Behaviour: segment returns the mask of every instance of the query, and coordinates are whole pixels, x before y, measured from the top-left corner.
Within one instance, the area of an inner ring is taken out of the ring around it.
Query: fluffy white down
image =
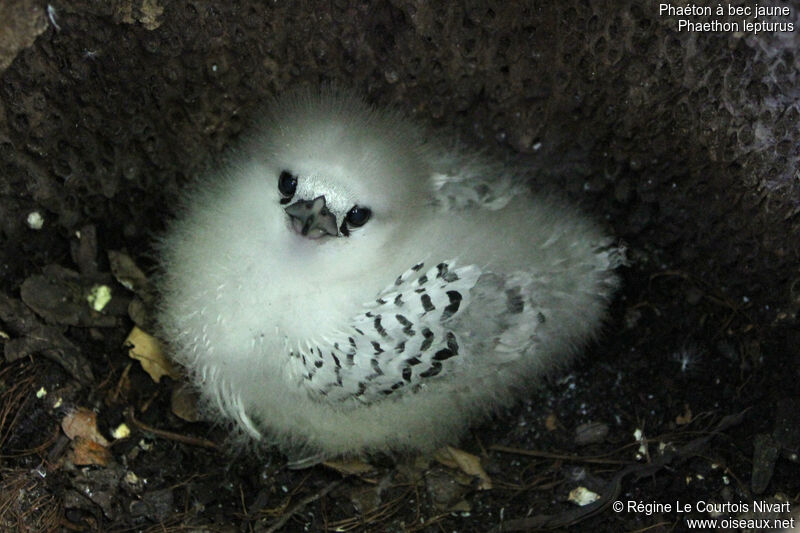
[[[519,171],[432,136],[393,111],[376,110],[338,89],[321,89],[282,96],[265,111],[255,134],[235,154],[233,163],[201,180],[186,196],[183,207],[158,245],[161,256],[159,325],[177,360],[186,366],[212,411],[296,458],[306,455],[330,456],[373,451],[426,451],[457,440],[467,427],[515,399],[543,373],[568,361],[598,329],[618,281],[613,271],[623,260],[620,251],[597,225],[573,208],[525,193]],[[291,200],[310,200],[322,194],[339,225],[353,205],[370,207],[372,219],[349,234],[312,240],[294,232],[276,183],[284,170],[297,176],[297,191]],[[419,297],[424,283],[437,309],[432,313]],[[436,356],[426,352],[421,330],[435,339]],[[406,339],[423,362],[409,363]],[[450,277],[430,275],[438,264],[450,269]],[[349,337],[355,336],[348,363],[342,355]],[[385,393],[382,387],[396,381],[397,391]],[[442,311],[448,297],[456,312]]]

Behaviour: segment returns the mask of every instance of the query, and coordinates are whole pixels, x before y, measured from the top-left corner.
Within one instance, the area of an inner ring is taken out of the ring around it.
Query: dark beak
[[[326,206],[326,201],[324,196],[320,196],[312,200],[299,200],[285,208],[286,213],[291,217],[293,229],[302,235],[311,239],[317,239],[327,235],[338,236],[338,229],[335,216],[330,212]]]

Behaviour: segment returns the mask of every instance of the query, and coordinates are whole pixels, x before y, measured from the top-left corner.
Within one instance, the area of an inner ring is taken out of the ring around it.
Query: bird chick
[[[472,424],[519,397],[542,373],[564,364],[597,330],[619,280],[613,271],[623,261],[621,251],[595,223],[569,206],[531,195],[520,178],[524,172],[439,138],[393,111],[375,109],[340,88],[298,91],[276,99],[261,118],[254,134],[223,169],[205,178],[185,197],[181,210],[158,245],[163,264],[158,283],[161,299],[158,322],[176,357],[188,370],[209,407],[256,438],[277,445],[295,461],[374,451],[425,452],[455,441]]]

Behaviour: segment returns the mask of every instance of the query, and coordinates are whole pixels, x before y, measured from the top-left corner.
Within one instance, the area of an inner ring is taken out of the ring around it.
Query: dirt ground
[[[0,6],[0,231],[0,515],[3,531],[421,531],[686,531],[692,519],[745,520],[722,528],[763,532],[766,519],[800,520],[800,240],[800,131],[798,32],[675,32],[676,18],[624,2],[530,6],[485,2],[446,7],[416,2],[297,2],[288,4],[133,1],[55,4],[18,0]],[[188,419],[179,372],[156,379],[130,356],[125,341],[135,324],[148,331],[154,298],[146,284],[158,261],[151,248],[181,189],[225,154],[265,99],[291,85],[345,79],[376,103],[396,105],[424,122],[455,129],[468,141],[536,168],[534,187],[557,189],[606,223],[628,246],[630,263],[602,334],[575,363],[548,378],[517,405],[470,432],[459,448],[480,460],[478,472],[443,458],[373,457],[364,462],[290,470],[279,452],[236,449],[226,428]],[[798,4],[774,20],[799,24]],[[89,308],[104,295],[100,286],[111,290],[102,313]]]

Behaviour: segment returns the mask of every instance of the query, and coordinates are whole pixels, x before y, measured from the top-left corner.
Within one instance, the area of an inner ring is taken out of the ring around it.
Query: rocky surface
[[[798,446],[800,263],[800,4],[789,3],[789,14],[751,19],[794,25],[794,31],[678,32],[679,20],[743,21],[746,17],[669,15],[637,2],[563,2],[540,6],[511,2],[257,2],[79,1],[47,4],[17,0],[0,5],[0,338],[6,360],[0,367],[0,523],[13,529],[159,530],[189,526],[217,531],[263,530],[486,531],[504,522],[508,528],[542,526],[609,531],[685,527],[685,518],[708,518],[709,512],[614,512],[611,507],[577,508],[569,493],[581,486],[605,498],[649,502],[750,502],[750,509],[725,512],[721,517],[753,517],[753,500],[798,508]],[[116,255],[123,251],[149,273],[155,264],[149,246],[168,218],[180,190],[222,158],[268,97],[299,83],[348,82],[376,103],[397,106],[425,123],[456,129],[470,143],[527,163],[538,172],[533,186],[560,190],[599,216],[629,245],[631,263],[604,335],[579,363],[467,438],[462,447],[480,457],[494,488],[480,491],[478,479],[434,463],[376,458],[371,471],[347,474],[322,466],[299,472],[286,470],[279,454],[225,454],[225,429],[183,420],[169,410],[175,380],[154,382],[122,345],[133,323],[146,324],[151,298],[116,273]],[[98,432],[114,443],[107,449],[89,437],[66,437],[63,418],[80,407],[97,413]],[[124,421],[133,433],[124,439],[111,436]],[[103,293],[111,298],[107,307],[96,303]],[[534,516],[550,522],[513,522]]]

